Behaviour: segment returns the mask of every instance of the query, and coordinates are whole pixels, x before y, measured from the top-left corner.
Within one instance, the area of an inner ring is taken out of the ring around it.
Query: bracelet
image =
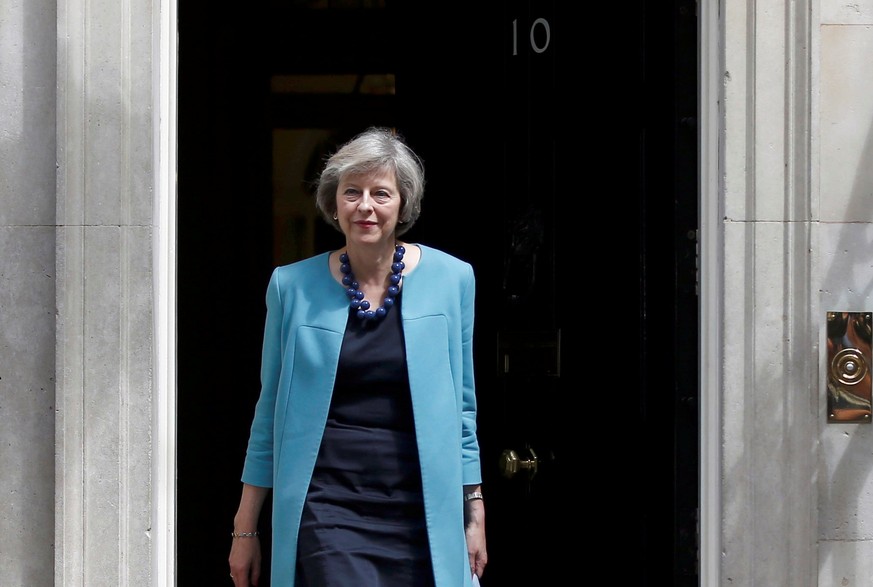
[[[248,538],[259,537],[259,531],[247,532],[236,532],[232,531],[230,535],[234,538]]]
[[[465,494],[464,495],[464,501],[466,502],[468,501],[477,499],[481,500],[485,499],[482,493],[483,492],[476,491]]]

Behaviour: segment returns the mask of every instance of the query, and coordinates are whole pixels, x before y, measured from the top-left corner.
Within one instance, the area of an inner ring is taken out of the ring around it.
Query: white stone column
[[[722,398],[721,581],[723,585],[815,585],[817,575],[817,453],[820,433],[819,336],[822,327],[813,264],[819,218],[812,173],[810,97],[811,7],[808,1],[792,2],[727,2],[720,5],[724,11],[723,246]]]
[[[149,585],[152,572],[152,487],[154,328],[153,238],[156,142],[155,129],[155,6],[151,0],[60,0],[57,4],[57,307],[56,533],[55,584],[64,587]]]
[[[54,500],[55,342],[55,181],[55,0],[5,0],[0,3],[0,497],[0,583],[11,586],[48,587],[53,585]]]

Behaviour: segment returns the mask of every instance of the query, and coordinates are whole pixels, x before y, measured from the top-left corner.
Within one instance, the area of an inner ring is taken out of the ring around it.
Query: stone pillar
[[[146,585],[152,583],[152,485],[154,332],[153,235],[156,142],[155,105],[155,48],[157,9],[152,0],[61,0],[57,2],[57,223],[56,229],[57,279],[57,374],[55,556],[55,585],[70,587]]]
[[[723,250],[722,398],[721,585],[815,585],[817,574],[818,493],[816,483],[820,423],[819,336],[823,332],[814,262],[820,218],[811,149],[817,145],[810,139],[812,90],[810,2],[723,2],[724,113],[723,146],[724,203],[722,212]]]
[[[45,587],[53,585],[55,400],[55,84],[56,75],[55,54],[56,21],[54,0],[4,0],[0,5],[0,472],[0,537],[0,583],[12,586]]]

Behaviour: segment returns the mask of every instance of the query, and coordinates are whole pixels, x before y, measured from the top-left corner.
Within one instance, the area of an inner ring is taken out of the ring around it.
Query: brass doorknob
[[[525,459],[519,458],[518,454],[514,450],[508,449],[504,450],[500,457],[500,469],[503,475],[508,478],[512,478],[521,470],[526,471],[529,480],[533,478],[537,471],[538,463],[537,457],[533,449],[528,448],[529,458]]]

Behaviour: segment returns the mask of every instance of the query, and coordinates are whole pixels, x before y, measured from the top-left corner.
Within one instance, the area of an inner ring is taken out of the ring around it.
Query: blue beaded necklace
[[[402,278],[402,270],[406,267],[402,260],[406,249],[401,245],[396,245],[391,268],[392,273],[389,277],[390,283],[382,305],[375,310],[370,310],[371,303],[364,299],[364,292],[361,291],[352,271],[348,254],[344,252],[339,257],[341,264],[340,270],[343,274],[342,282],[347,288],[346,292],[350,299],[350,308],[356,311],[356,316],[363,321],[374,321],[382,319],[393,305],[400,290],[399,285]]]

